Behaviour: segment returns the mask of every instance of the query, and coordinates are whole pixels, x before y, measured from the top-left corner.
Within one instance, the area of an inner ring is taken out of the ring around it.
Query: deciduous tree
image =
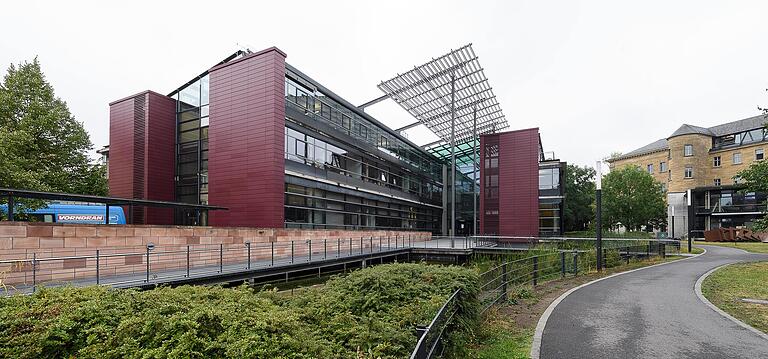
[[[588,167],[582,167],[575,165],[568,165],[566,170],[565,179],[565,194],[564,223],[566,231],[580,231],[587,230],[589,224],[594,218],[595,183],[594,185],[595,169]]]
[[[660,183],[656,182],[652,176],[637,166],[629,166],[613,170],[603,178],[603,226],[615,226],[619,223],[629,230],[639,230],[641,226],[646,225],[657,227],[666,224],[666,207],[663,190]]]

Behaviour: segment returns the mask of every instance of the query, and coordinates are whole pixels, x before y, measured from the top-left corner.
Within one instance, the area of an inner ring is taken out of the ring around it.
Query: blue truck
[[[106,206],[102,205],[82,204],[71,204],[51,203],[44,207],[40,208],[36,210],[25,212],[36,221],[40,222],[57,223],[101,224],[106,224]],[[118,206],[109,206],[109,224],[126,224],[126,218],[123,209]],[[7,215],[7,204],[0,204],[0,211],[5,218]]]

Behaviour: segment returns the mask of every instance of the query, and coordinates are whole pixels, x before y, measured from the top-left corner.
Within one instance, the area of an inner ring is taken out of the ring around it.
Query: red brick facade
[[[285,70],[285,54],[276,48],[270,48],[215,67],[210,70],[209,180],[209,203],[228,207],[230,211],[216,211],[211,213],[211,224],[217,226],[247,226],[280,228],[284,226],[284,142],[285,108],[284,86]]]
[[[496,234],[504,236],[539,236],[538,174],[540,141],[538,128],[533,128],[481,136],[481,178],[480,189],[480,234]],[[499,167],[491,166],[493,158],[487,149],[492,147]],[[489,182],[498,183],[498,188],[492,192]]]

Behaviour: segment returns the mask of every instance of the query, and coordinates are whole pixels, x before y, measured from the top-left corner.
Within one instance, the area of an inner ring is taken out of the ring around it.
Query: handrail
[[[454,301],[462,289],[457,289],[443,304],[431,321],[429,326],[427,326],[421,335],[417,344],[411,354],[410,358],[414,359],[431,358],[434,351],[442,336],[443,330],[450,322],[453,317],[454,312],[451,315],[443,326],[437,338],[431,344],[426,342],[427,337],[435,327],[438,322],[444,314],[446,307]],[[426,345],[429,345],[429,351],[425,353]]]

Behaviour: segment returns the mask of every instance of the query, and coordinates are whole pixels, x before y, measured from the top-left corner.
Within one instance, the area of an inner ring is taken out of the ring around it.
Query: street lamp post
[[[595,245],[596,249],[597,269],[598,271],[602,271],[603,256],[602,249],[602,223],[601,219],[602,215],[601,200],[601,184],[602,180],[601,167],[601,161],[597,161],[596,164],[596,210],[596,241]]]

